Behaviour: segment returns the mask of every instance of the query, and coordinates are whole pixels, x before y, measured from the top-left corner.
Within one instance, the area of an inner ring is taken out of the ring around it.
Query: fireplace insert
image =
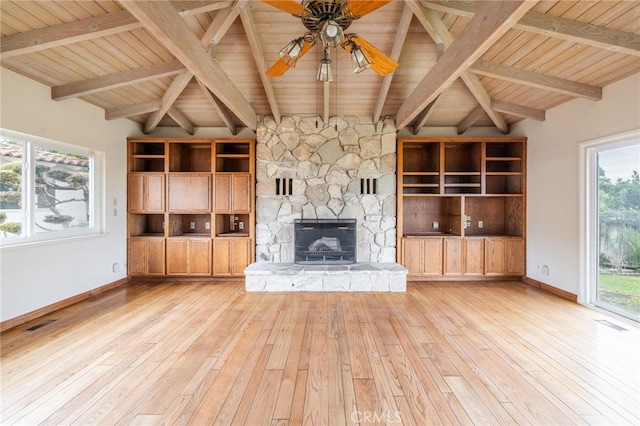
[[[295,263],[308,265],[351,264],[356,262],[356,227],[357,223],[356,219],[297,219],[294,223],[294,244],[295,248],[294,259]]]

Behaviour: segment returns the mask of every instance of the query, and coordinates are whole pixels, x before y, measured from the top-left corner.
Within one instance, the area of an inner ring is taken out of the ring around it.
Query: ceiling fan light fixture
[[[297,61],[299,56],[302,49],[302,42],[303,38],[301,37],[290,41],[284,48],[280,50],[280,58],[289,66],[295,67]]]
[[[325,49],[323,56],[320,62],[320,65],[318,69],[317,78],[318,81],[328,82],[333,81],[332,71],[331,66],[331,59],[330,61],[328,50]]]
[[[323,22],[321,32],[321,38],[325,46],[335,47],[339,45],[342,41],[344,37],[343,31],[340,25],[334,20],[329,19]]]
[[[355,74],[357,74],[362,72],[371,66],[371,61],[362,50],[362,49],[352,41],[350,43],[350,52],[352,63],[353,70]]]

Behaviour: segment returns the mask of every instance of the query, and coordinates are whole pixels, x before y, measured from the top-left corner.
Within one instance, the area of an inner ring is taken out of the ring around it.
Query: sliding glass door
[[[589,295],[589,303],[639,322],[640,320],[640,142],[637,136],[600,144],[588,150],[592,167],[587,175],[592,188],[587,209],[591,213],[590,220],[593,236],[590,240],[589,251],[594,258],[589,262],[592,266],[588,279],[590,284]]]

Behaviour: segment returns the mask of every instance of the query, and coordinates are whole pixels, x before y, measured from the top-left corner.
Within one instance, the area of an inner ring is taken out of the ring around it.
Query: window
[[[584,221],[583,226],[584,255],[582,260],[584,267],[584,284],[581,288],[581,302],[593,305],[636,321],[640,319],[640,133],[635,132],[591,142],[583,147],[582,154],[585,166],[583,176],[586,186],[583,196]]]
[[[4,246],[44,240],[49,240],[96,233],[101,229],[96,200],[101,200],[97,179],[101,155],[89,149],[0,129],[0,244]]]

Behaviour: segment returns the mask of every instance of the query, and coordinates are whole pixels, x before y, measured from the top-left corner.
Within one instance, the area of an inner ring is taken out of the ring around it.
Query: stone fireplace
[[[258,271],[276,267],[281,271],[288,265],[295,265],[291,288],[300,280],[301,263],[296,263],[295,246],[295,221],[321,221],[354,220],[356,228],[355,262],[351,267],[342,265],[308,266],[329,273],[360,270],[364,274],[367,270],[377,276],[371,278],[379,288],[389,288],[389,283],[380,284],[380,271],[393,269],[399,266],[396,262],[396,130],[394,121],[390,119],[374,124],[369,117],[348,116],[333,117],[326,124],[317,116],[286,116],[277,125],[271,117],[264,117],[257,130],[256,161],[256,263],[245,271],[248,284],[251,276]],[[336,242],[325,240],[330,245]]]

